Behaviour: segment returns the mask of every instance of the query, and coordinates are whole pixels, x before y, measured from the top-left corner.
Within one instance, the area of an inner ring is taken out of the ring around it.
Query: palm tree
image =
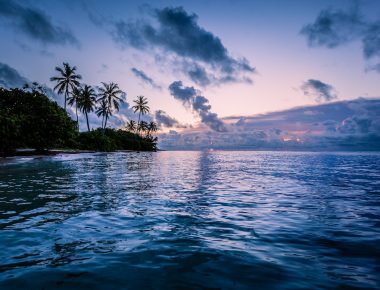
[[[134,113],[139,112],[138,121],[138,126],[139,128],[141,114],[143,115],[149,112],[150,110],[149,106],[147,106],[147,99],[143,96],[137,96],[137,99],[133,101],[136,105],[132,106],[132,108],[134,111]]]
[[[132,132],[136,130],[137,124],[136,126],[136,121],[132,120],[130,120],[127,124],[126,126],[128,131]]]
[[[137,129],[139,132],[141,131],[144,132],[148,130],[148,123],[144,121],[142,121],[138,124]]]
[[[81,89],[78,85],[78,87],[73,87],[72,92],[68,94],[67,101],[68,105],[72,106],[75,105],[76,121],[78,126],[79,126],[78,121],[78,103],[81,97]]]
[[[118,84],[112,82],[108,84],[103,82],[102,83],[103,87],[99,87],[99,97],[98,101],[102,101],[102,106],[104,105],[103,102],[107,105],[108,109],[106,110],[108,114],[102,115],[105,116],[104,128],[106,128],[108,117],[112,115],[112,111],[114,110],[119,111],[120,103],[124,101],[123,100],[119,95],[123,93],[119,88]]]
[[[88,117],[88,113],[92,112],[94,109],[96,102],[96,95],[94,90],[91,86],[87,85],[84,85],[84,86],[81,90],[79,101],[77,104],[81,111],[85,113],[88,130],[89,131],[91,130],[90,129]]]
[[[149,122],[149,123],[147,127],[147,136],[150,136],[150,133],[155,132],[158,130],[157,124],[153,121]]]
[[[107,118],[112,115],[112,111],[110,111],[110,109],[108,105],[106,100],[102,100],[101,102],[100,100],[100,105],[96,110],[96,114],[98,117],[102,116],[102,129],[105,128],[104,122],[107,115]]]
[[[54,91],[57,91],[59,95],[60,94],[64,94],[65,96],[64,108],[66,111],[66,104],[70,91],[72,92],[74,88],[79,86],[79,80],[81,79],[81,75],[75,73],[76,69],[75,65],[74,67],[69,67],[71,66],[67,63],[63,63],[63,68],[57,67],[54,69],[60,74],[57,76],[51,77],[50,80],[51,81],[57,82],[56,86],[54,87]]]

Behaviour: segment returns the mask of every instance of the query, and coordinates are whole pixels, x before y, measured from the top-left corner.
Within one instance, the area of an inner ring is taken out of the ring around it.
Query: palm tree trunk
[[[141,110],[139,113],[137,125],[135,134],[136,133],[138,133],[136,132],[140,130],[140,125],[139,127],[140,121],[140,120]]]
[[[79,128],[78,114],[78,108],[76,103],[76,120],[78,128]]]
[[[90,132],[90,128],[89,123],[87,111],[85,111],[86,120],[87,122],[88,132]]]
[[[64,107],[65,111],[66,111],[66,107],[68,92],[66,88],[65,94]]]
[[[108,117],[108,113],[105,117],[104,130],[106,128]]]

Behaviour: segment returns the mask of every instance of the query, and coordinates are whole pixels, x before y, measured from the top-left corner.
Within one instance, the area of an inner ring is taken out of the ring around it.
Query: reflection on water
[[[348,289],[380,289],[380,154],[252,152],[217,152],[180,152],[85,154],[50,157],[17,159],[0,163],[0,289],[200,289]]]

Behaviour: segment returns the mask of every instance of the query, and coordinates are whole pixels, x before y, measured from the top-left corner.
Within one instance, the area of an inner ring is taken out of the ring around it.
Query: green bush
[[[124,150],[131,150],[152,151],[156,151],[156,141],[150,139],[144,138],[136,134],[126,131],[122,130],[110,129],[111,128],[103,129],[99,128],[89,132],[81,132],[78,139],[79,148],[85,150],[107,151]]]
[[[9,90],[0,88],[0,126],[1,152],[5,153],[14,151],[17,148],[33,148],[40,151],[47,149],[54,148],[71,147],[75,146],[78,133],[76,122],[71,119],[65,111],[45,95],[38,91],[34,90],[30,92],[18,89],[13,89]]]

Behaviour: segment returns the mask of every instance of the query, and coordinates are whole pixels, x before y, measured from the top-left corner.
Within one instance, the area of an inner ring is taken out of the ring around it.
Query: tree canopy
[[[41,92],[35,89],[31,91],[16,89],[8,90],[0,87],[0,139],[2,140],[0,149],[3,153],[15,150],[17,148],[33,148],[39,150],[52,148],[73,147],[78,134],[76,122],[71,119],[63,108],[59,107],[57,103],[52,101],[45,95]]]

